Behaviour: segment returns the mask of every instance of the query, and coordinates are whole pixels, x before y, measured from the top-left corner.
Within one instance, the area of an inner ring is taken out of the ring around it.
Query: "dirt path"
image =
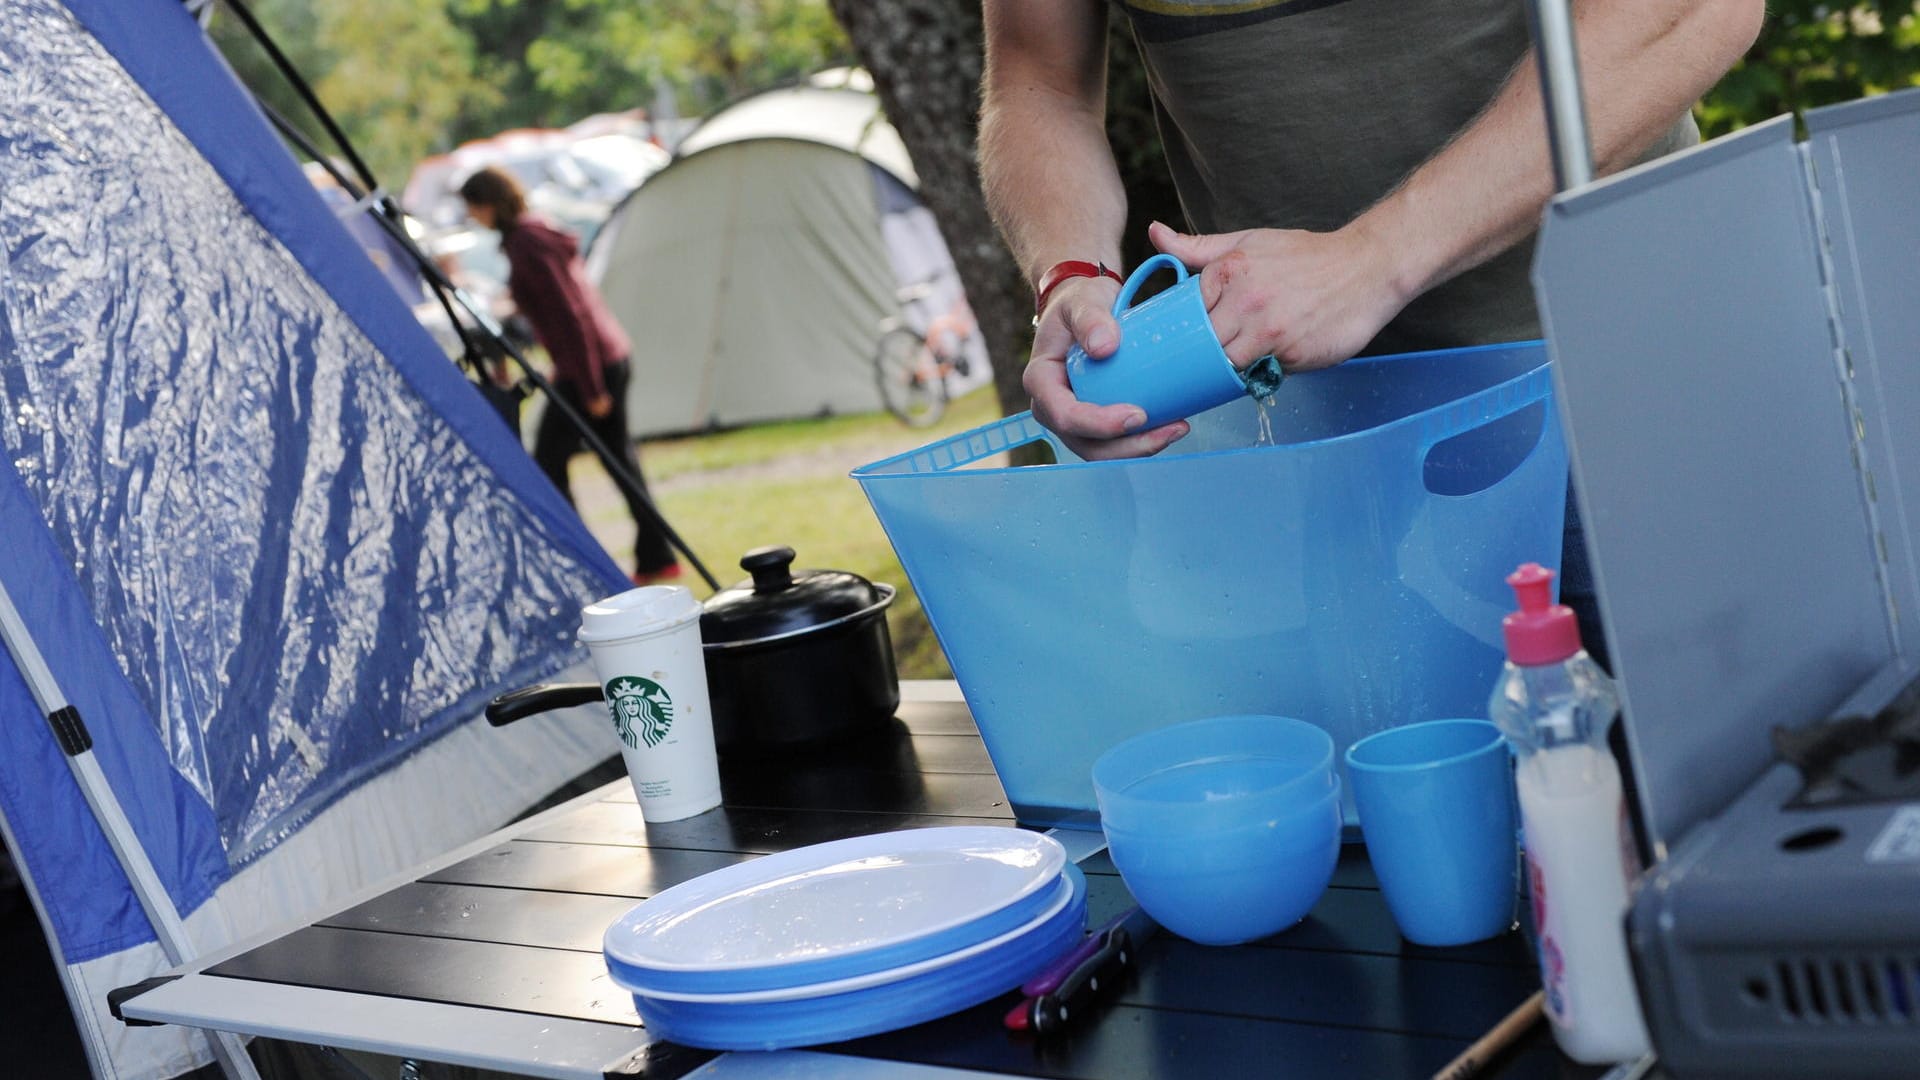
[[[855,468],[925,445],[934,437],[925,432],[903,428],[880,439],[867,435],[839,443],[829,443],[766,460],[717,468],[684,471],[657,481],[649,479],[649,490],[658,497],[733,485],[828,477],[845,478]],[[609,476],[590,454],[576,455],[570,470],[575,503],[593,535],[624,564],[631,549],[633,528],[620,493]],[[1005,460],[1001,454],[994,464]],[[646,463],[642,450],[643,472]]]
[[[903,429],[901,438],[885,440],[863,439],[856,443],[823,445],[801,453],[787,454],[774,459],[714,469],[693,470],[676,474],[652,485],[662,493],[740,482],[792,479],[829,474],[845,476],[855,468],[916,448],[926,440],[919,433]]]

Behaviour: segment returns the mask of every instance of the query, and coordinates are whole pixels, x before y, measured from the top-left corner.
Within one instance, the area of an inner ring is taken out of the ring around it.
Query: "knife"
[[[1116,985],[1137,963],[1136,944],[1149,938],[1158,926],[1137,907],[1124,913],[1022,988],[1029,995],[1004,1018],[1005,1027],[1015,1031],[1032,1031],[1044,1035],[1063,1029],[1077,1016],[1083,1014],[1104,988]],[[1049,978],[1061,969],[1066,973],[1058,979]]]

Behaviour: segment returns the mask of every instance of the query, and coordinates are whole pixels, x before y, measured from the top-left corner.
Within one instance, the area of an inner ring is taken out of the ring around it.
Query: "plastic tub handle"
[[[1186,266],[1177,258],[1168,254],[1161,253],[1148,258],[1132,271],[1126,279],[1112,307],[1112,314],[1117,317],[1130,307],[1137,292],[1146,279],[1163,267],[1173,269],[1176,274],[1176,285],[1187,280],[1190,275]]]
[[[851,475],[863,483],[891,478],[958,471],[985,458],[1036,442],[1045,442],[1053,447],[1058,460],[1066,461],[1069,451],[1027,411],[1003,420],[855,470]]]
[[[1533,371],[1461,399],[1432,412],[1422,426],[1418,447],[1418,458],[1423,485],[1430,494],[1459,497],[1477,494],[1498,485],[1526,462],[1546,437],[1546,426],[1557,420],[1546,405],[1553,389],[1549,369],[1544,364]],[[1436,490],[1430,472],[1435,453],[1447,444],[1509,419],[1534,406],[1546,408],[1541,428],[1524,453],[1514,455],[1504,468],[1480,475],[1470,489]]]
[[[1544,362],[1532,370],[1429,411],[1422,416],[1419,444],[1422,454],[1445,440],[1477,429],[1504,418],[1535,403],[1548,400],[1552,392],[1552,379],[1549,366]]]

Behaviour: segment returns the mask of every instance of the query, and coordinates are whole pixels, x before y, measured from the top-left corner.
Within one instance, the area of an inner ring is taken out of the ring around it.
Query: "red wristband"
[[[1124,280],[1121,274],[1102,263],[1077,260],[1067,260],[1055,264],[1044,273],[1036,286],[1035,316],[1042,311],[1049,296],[1060,285],[1071,278],[1096,277],[1108,277],[1118,282]]]

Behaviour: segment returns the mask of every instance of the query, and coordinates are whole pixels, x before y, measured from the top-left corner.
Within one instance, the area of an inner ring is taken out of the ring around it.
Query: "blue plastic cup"
[[[1099,405],[1132,404],[1145,410],[1147,429],[1184,419],[1247,395],[1262,398],[1272,394],[1282,380],[1279,365],[1270,357],[1260,359],[1244,373],[1234,367],[1217,338],[1201,295],[1199,280],[1175,257],[1161,253],[1144,261],[1127,277],[1111,309],[1120,328],[1120,346],[1104,360],[1091,358],[1076,344],[1065,359],[1069,383],[1079,400]],[[1178,279],[1174,286],[1134,307],[1133,300],[1143,282],[1161,268],[1172,268]]]
[[[1345,756],[1361,828],[1380,888],[1403,936],[1416,944],[1436,946],[1460,945],[1496,936],[1513,926],[1517,893],[1517,852],[1512,764],[1507,746],[1495,725],[1482,720],[1448,719],[1408,725],[1372,735],[1351,745]]]

